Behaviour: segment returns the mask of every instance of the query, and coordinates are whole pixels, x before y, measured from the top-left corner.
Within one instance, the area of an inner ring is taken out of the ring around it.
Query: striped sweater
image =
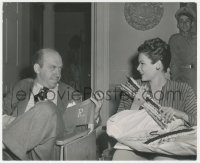
[[[173,108],[184,112],[188,115],[189,119],[189,123],[192,127],[193,126],[197,125],[197,100],[194,92],[190,86],[186,83],[171,80],[167,80],[166,84],[162,87],[161,95],[159,101],[160,106],[171,107]],[[124,110],[129,110],[131,107],[133,100],[125,94],[123,93],[121,97],[120,103],[118,108],[118,112]],[[150,86],[149,82],[142,82],[141,80],[137,80],[138,84],[141,85],[147,85],[149,88]],[[154,97],[156,97],[156,93],[154,96],[152,95]]]

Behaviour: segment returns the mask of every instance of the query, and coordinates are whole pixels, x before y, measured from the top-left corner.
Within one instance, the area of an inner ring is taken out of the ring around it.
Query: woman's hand
[[[136,94],[133,102],[131,108],[132,110],[137,109],[142,105],[146,102],[145,101],[147,94],[147,86],[141,86],[137,93]]]
[[[173,119],[173,117],[175,114],[175,110],[173,108],[169,107],[161,107],[161,111],[160,112],[162,116],[165,120],[166,123],[170,123]]]
[[[167,123],[169,123],[173,120],[173,116],[174,116],[179,119],[182,119],[188,122],[188,116],[187,114],[183,112],[178,110],[171,107],[162,107],[161,110],[161,114]]]

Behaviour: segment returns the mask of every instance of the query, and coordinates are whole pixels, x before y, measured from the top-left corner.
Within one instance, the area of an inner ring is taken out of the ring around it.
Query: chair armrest
[[[92,130],[94,131],[88,134],[89,130],[84,130],[82,131],[77,131],[73,133],[67,134],[62,138],[57,140],[56,143],[56,144],[60,149],[60,160],[95,160],[96,158],[96,130]]]
[[[89,130],[83,130],[85,131],[80,131],[76,132],[78,131],[71,133],[67,134],[61,138],[56,141],[56,145],[61,146],[66,145],[64,144],[68,144],[78,139],[88,135]]]

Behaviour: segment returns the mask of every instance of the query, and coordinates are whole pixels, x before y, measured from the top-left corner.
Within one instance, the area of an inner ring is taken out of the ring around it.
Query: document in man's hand
[[[66,109],[63,115],[64,124],[66,129],[72,129],[76,127],[77,126],[81,125],[85,125],[94,123],[94,119],[95,105],[90,99],[88,99],[84,101],[71,106]]]

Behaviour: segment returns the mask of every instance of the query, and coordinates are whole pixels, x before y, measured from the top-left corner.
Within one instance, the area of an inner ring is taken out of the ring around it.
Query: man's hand
[[[95,103],[97,108],[100,109],[103,103],[104,97],[105,96],[101,93],[99,92],[95,92],[97,93],[94,93],[94,99],[97,101]],[[93,102],[94,102],[94,101],[93,100]]]
[[[88,124],[88,128],[89,130],[88,134],[90,134],[94,129],[94,124]]]
[[[6,148],[3,142],[2,144],[2,149],[6,149]]]
[[[10,123],[16,119],[16,117],[13,117],[5,114],[1,117],[3,117],[3,125],[2,126],[4,130]]]
[[[104,95],[102,93],[98,92],[97,92],[93,94],[95,96],[90,98],[93,102],[94,102],[96,106],[95,107],[95,121],[99,116],[100,110],[103,104]]]

